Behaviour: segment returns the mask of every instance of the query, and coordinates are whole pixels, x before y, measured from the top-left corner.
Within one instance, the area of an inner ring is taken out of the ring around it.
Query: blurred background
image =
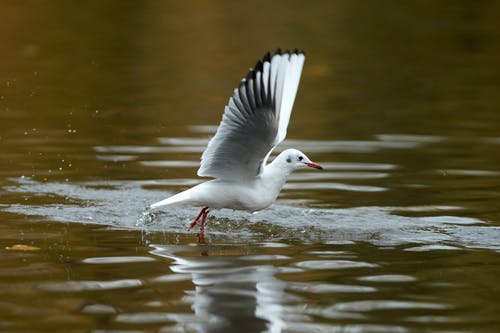
[[[335,1],[63,1],[7,0],[0,3],[0,265],[0,331],[105,332],[234,331],[347,332],[493,332],[498,330],[500,223],[500,2],[491,0]],[[306,61],[288,132],[289,143],[326,166],[324,173],[299,173],[293,176],[274,207],[256,215],[221,211],[207,223],[208,243],[200,246],[184,226],[197,214],[194,207],[149,213],[146,206],[201,181],[195,175],[200,155],[219,120],[233,90],[259,58],[276,48],[305,50]],[[240,304],[232,313],[226,304]]]
[[[244,3],[228,1],[203,2],[159,1],[90,1],[79,4],[63,1],[6,1],[2,3],[0,34],[2,49],[0,65],[0,109],[2,149],[6,158],[1,171],[42,168],[40,157],[32,156],[21,161],[11,154],[28,153],[33,142],[61,140],[80,149],[90,144],[131,144],[153,140],[155,135],[181,135],[185,124],[218,124],[224,107],[233,89],[248,68],[268,50],[297,47],[306,51],[307,59],[289,133],[296,138],[363,139],[375,134],[389,132],[461,136],[498,136],[500,74],[498,69],[500,56],[498,1],[408,1],[403,4],[390,1],[365,2],[359,1],[281,1]],[[61,155],[79,152],[59,151]],[[489,157],[498,163],[498,155]]]

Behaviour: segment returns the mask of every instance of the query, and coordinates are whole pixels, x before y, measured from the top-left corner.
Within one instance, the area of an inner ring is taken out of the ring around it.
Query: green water
[[[295,1],[251,2],[92,1],[78,4],[64,1],[9,1],[2,3],[0,26],[0,150],[0,332],[499,332],[500,286],[500,153],[500,4],[492,1],[376,1]],[[187,224],[197,215],[199,207],[176,207],[149,213],[147,205],[202,181],[195,176],[200,155],[217,125],[232,90],[260,56],[276,47],[305,49],[306,62],[286,141],[280,148],[296,147],[326,168],[321,172],[314,170],[294,174],[273,207],[255,214],[226,210],[214,211],[206,225],[206,244],[198,244],[195,232],[187,232]]]

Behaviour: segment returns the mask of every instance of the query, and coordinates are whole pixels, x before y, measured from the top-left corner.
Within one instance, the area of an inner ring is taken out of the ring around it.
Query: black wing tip
[[[286,54],[290,55],[294,54],[299,55],[305,55],[305,51],[301,50],[302,49],[295,48],[291,51],[290,52],[287,48],[284,52],[281,48],[277,48],[271,57],[271,52],[267,52],[264,56],[262,60],[262,62],[270,62],[272,57],[274,57],[276,55],[282,55]]]
[[[256,64],[254,68],[255,73],[256,72],[260,72],[259,71],[261,72],[263,69],[263,63],[260,59]]]
[[[270,51],[266,52],[262,59],[257,62],[253,69],[250,69],[250,70],[247,75],[243,80],[247,80],[251,78],[255,79],[256,72],[262,72],[263,70],[263,64],[267,62],[270,63],[272,58],[276,55],[281,55],[286,54],[290,55],[294,54],[299,55],[305,55],[304,51],[297,48],[295,48],[291,51],[290,52],[287,48],[284,52],[280,49],[282,48],[277,48],[273,54],[272,57]]]
[[[269,62],[271,61],[271,57],[270,52],[267,52],[264,56],[262,60],[262,62]]]

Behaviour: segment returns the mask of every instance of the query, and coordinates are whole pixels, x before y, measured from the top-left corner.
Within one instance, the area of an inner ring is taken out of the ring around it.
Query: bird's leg
[[[206,244],[206,242],[204,234],[204,227],[206,220],[207,217],[210,211],[209,211],[208,207],[204,207],[204,208],[202,211],[201,221],[200,226],[199,232],[197,234],[197,243],[200,244]],[[206,255],[204,254],[202,253],[202,255]]]
[[[205,206],[204,211],[202,217],[201,223],[200,226],[200,233],[203,233],[204,231],[204,227],[206,220],[207,217],[210,211],[207,206],[206,208]]]
[[[191,222],[189,226],[188,231],[195,227],[200,218],[203,214],[205,217],[205,211],[208,210],[208,207],[204,207],[200,212],[193,222]],[[204,218],[202,221],[202,226],[204,223]]]

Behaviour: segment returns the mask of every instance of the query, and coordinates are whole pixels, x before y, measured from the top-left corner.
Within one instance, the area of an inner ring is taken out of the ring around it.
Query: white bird
[[[290,116],[298,87],[305,58],[304,53],[298,50],[282,52],[278,49],[272,56],[268,53],[256,65],[241,82],[226,106],[220,125],[202,155],[198,176],[214,178],[149,206],[155,208],[166,205],[185,204],[204,207],[188,229],[193,228],[201,218],[200,233],[204,231],[204,225],[210,209],[227,208],[254,212],[269,207],[276,199],[290,174],[297,169],[308,168],[323,169],[320,165],[311,161],[305,154],[295,149],[288,149],[282,152],[270,163],[266,163],[273,149],[285,139]]]

